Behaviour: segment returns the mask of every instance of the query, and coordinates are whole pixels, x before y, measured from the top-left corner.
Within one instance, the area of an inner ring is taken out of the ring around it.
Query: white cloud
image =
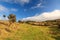
[[[33,9],[43,7],[42,4],[43,3],[40,3],[35,6],[31,7],[31,9]]]
[[[44,0],[40,0],[40,2],[39,3],[32,7],[30,8],[33,9],[37,8],[41,8],[46,7],[42,5],[44,2]]]
[[[6,16],[5,19],[1,13],[0,16],[0,20],[8,20],[8,18]]]
[[[13,8],[12,8],[10,10],[15,12],[19,11],[17,9]]]
[[[60,10],[55,10],[51,12],[45,12],[39,15],[36,15],[31,17],[23,18],[22,21],[30,21],[28,20],[33,21],[44,21],[49,20],[60,19]]]
[[[8,13],[8,9],[5,7],[1,5],[0,6],[0,12],[6,12],[7,11]]]
[[[6,6],[0,5],[0,12],[8,13],[8,12],[12,11],[17,12],[19,10],[15,8],[9,8],[11,9],[4,7]]]
[[[24,11],[27,11],[27,9],[24,9]]]
[[[0,5],[0,20],[7,20],[7,16],[6,18],[3,18],[3,14],[5,14],[9,13],[9,10],[5,7],[2,5]]]
[[[22,5],[26,4],[24,3],[29,3],[30,0],[0,0],[1,1],[11,3],[20,3]]]
[[[2,5],[0,5],[0,20],[4,20],[3,16],[1,16],[5,14],[6,15],[10,14],[11,11],[15,12],[19,11],[18,10],[14,8],[10,8],[10,9]],[[7,19],[6,17],[5,19]]]
[[[29,3],[30,0],[20,0],[20,3],[25,4],[25,3]]]
[[[0,14],[0,19],[1,21],[2,17]]]

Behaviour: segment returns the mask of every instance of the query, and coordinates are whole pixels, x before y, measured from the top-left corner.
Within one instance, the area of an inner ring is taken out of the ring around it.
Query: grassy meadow
[[[1,24],[0,22],[0,40],[60,40],[60,34],[58,29],[56,28],[52,28],[48,26],[37,26],[24,23],[13,23],[10,25],[9,26],[5,24]],[[7,24],[8,24],[8,23],[7,22]],[[53,31],[53,29],[54,29],[54,30]]]

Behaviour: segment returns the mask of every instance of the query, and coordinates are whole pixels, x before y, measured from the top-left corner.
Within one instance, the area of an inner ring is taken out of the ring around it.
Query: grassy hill
[[[12,23],[10,26],[8,20],[7,22],[3,21],[1,21],[0,24],[0,40],[60,40],[60,33],[57,33],[60,31],[55,28],[56,29],[53,28],[48,27],[50,26],[37,26],[24,23]],[[54,32],[55,30],[57,34],[56,34],[52,31],[50,30],[54,29]]]
[[[59,26],[60,26],[60,19],[56,19],[54,20],[48,20],[39,22],[33,21],[25,21],[25,23],[33,25],[42,26],[56,26],[54,25]],[[22,23],[22,21],[19,22]]]

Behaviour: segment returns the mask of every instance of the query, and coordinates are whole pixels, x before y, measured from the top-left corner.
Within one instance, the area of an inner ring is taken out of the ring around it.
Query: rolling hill
[[[32,25],[25,23],[20,23],[16,22],[11,24],[10,25],[8,21],[0,21],[0,40],[60,40],[60,35],[59,30],[56,29],[58,28],[51,28],[48,26],[38,26]],[[55,30],[52,30],[53,29]]]

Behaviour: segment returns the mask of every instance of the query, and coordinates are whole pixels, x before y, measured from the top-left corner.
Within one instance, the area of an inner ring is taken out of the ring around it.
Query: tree
[[[16,22],[16,15],[12,14],[11,14],[8,16],[9,22]]]
[[[5,20],[6,15],[3,15],[3,16]]]
[[[7,15],[3,15],[4,19],[6,16]]]

